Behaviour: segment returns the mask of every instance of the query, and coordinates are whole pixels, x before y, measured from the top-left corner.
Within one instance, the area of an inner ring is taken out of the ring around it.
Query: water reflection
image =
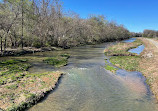
[[[141,51],[142,53],[145,47],[144,45],[141,45],[136,48],[132,49],[131,49],[127,52],[135,53],[139,55],[140,55]]]
[[[125,40],[122,42],[130,43],[135,41],[137,39],[135,38],[131,38],[126,40]]]

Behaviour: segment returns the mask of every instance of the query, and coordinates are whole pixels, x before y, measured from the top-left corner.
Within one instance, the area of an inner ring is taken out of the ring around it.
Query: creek
[[[104,69],[105,61],[105,56],[103,52],[106,47],[114,43],[103,43],[105,44],[93,45],[83,46],[65,50],[63,51],[66,53],[72,54],[71,55],[67,66],[60,68],[55,68],[49,65],[44,64],[39,62],[33,63],[33,67],[29,71],[33,73],[39,73],[47,71],[52,71],[57,70],[62,71],[66,73],[60,81],[58,87],[44,98],[44,100],[40,101],[38,104],[33,106],[32,108],[28,109],[28,111],[158,111],[158,106],[153,96],[145,82],[145,78],[138,72],[129,72],[122,70],[118,70],[116,75]],[[53,51],[51,52],[43,52],[32,54],[26,56],[34,56],[39,57],[37,56],[47,57],[54,56],[64,52],[62,51]]]

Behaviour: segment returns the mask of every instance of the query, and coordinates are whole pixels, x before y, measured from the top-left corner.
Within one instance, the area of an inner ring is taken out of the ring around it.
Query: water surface
[[[145,47],[144,45],[141,45],[136,48],[132,49],[131,49],[127,52],[135,53],[139,55],[141,54],[141,51],[142,53]]]
[[[148,87],[145,83],[145,78],[138,72],[129,72],[122,70],[118,70],[116,75],[104,69],[105,62],[104,59],[106,58],[103,53],[104,49],[111,43],[102,44],[93,46],[86,46],[65,50],[65,52],[71,54],[69,61],[69,65],[62,68],[57,69],[52,67],[53,66],[46,65],[42,63],[34,63],[34,67],[31,68],[30,71],[36,73],[44,71],[48,71],[59,70],[65,72],[66,74],[61,80],[59,85],[56,90],[51,92],[45,99],[36,105],[29,109],[29,111],[158,111],[156,102]],[[37,53],[34,55],[29,56],[50,56],[57,55],[61,53],[61,51],[55,51],[51,52],[47,52]]]
[[[122,41],[126,43],[131,43],[137,40],[135,39],[137,38],[132,38]]]

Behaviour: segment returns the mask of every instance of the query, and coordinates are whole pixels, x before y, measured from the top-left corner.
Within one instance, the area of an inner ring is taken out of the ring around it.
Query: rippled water
[[[122,70],[118,70],[116,75],[109,72],[104,69],[105,62],[104,59],[105,57],[103,53],[104,49],[111,43],[103,44],[92,46],[86,46],[65,50],[66,53],[70,53],[71,57],[69,60],[69,65],[59,69],[55,69],[51,66],[40,63],[34,63],[34,67],[30,68],[30,72],[36,72],[36,73],[44,71],[60,70],[66,73],[60,81],[60,83],[56,90],[51,92],[45,99],[36,105],[29,109],[29,111],[158,111],[157,107],[158,107],[148,87],[145,83],[145,78],[138,72],[129,72]],[[37,53],[31,56],[52,56],[61,53],[60,51],[48,52]]]

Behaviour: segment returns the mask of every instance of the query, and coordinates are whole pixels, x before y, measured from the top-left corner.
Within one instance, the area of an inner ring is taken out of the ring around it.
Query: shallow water
[[[139,55],[141,54],[141,51],[142,53],[145,47],[144,45],[141,45],[136,48],[132,49],[131,49],[127,52],[135,53]]]
[[[109,72],[104,69],[105,62],[103,58],[106,58],[103,53],[104,49],[111,43],[103,44],[92,46],[86,46],[65,50],[65,52],[71,54],[69,61],[69,65],[59,69],[56,69],[51,66],[40,63],[34,63],[34,67],[33,67],[28,71],[36,73],[40,72],[58,70],[62,71],[66,73],[61,80],[59,85],[56,90],[51,92],[45,99],[36,105],[29,109],[29,111],[158,111],[158,107],[155,100],[148,87],[145,83],[145,78],[138,72],[129,72],[122,70],[118,70],[116,75]],[[60,51],[48,52],[37,53],[34,55],[29,56],[50,56],[57,55],[61,53]]]
[[[125,40],[122,42],[129,43],[133,42],[137,39],[135,38],[131,38],[126,40]]]

